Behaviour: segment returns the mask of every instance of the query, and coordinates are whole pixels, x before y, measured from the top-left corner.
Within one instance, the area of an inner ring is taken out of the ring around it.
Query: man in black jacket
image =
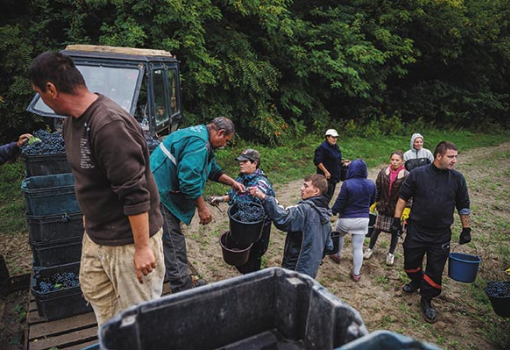
[[[407,200],[413,197],[413,204],[408,224],[406,238],[404,242],[404,269],[411,281],[403,287],[404,293],[411,294],[420,289],[421,299],[421,308],[424,319],[431,324],[437,321],[436,311],[431,302],[432,298],[439,296],[442,289],[442,274],[450,251],[451,229],[454,219],[453,215],[456,207],[463,227],[458,244],[465,244],[471,241],[469,217],[470,213],[470,202],[467,185],[463,175],[454,169],[457,159],[458,149],[456,145],[448,141],[442,141],[435,147],[433,163],[413,170],[409,175],[400,190],[391,230],[393,232],[400,230],[400,219]],[[427,254],[427,262],[426,269],[422,270],[423,257]]]

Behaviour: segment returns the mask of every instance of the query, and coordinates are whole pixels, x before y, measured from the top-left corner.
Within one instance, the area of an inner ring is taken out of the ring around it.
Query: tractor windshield
[[[87,86],[90,91],[103,94],[113,100],[129,113],[133,114],[135,107],[135,98],[138,98],[137,88],[143,74],[143,68],[136,66],[123,67],[102,65],[94,65],[76,64],[83,76]],[[54,113],[42,100],[37,93],[29,106],[28,110],[40,115],[56,117]]]

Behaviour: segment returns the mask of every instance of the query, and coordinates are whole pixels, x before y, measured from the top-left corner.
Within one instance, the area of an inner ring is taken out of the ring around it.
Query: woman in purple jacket
[[[34,137],[30,134],[27,133],[20,136],[19,137],[18,141],[12,142],[5,145],[0,146],[0,165],[4,164],[5,163],[10,160],[14,159],[17,155],[21,146],[22,146],[28,142],[29,138]]]
[[[353,268],[351,272],[352,279],[357,283],[360,279],[360,275],[363,259],[363,244],[365,236],[368,230],[369,218],[369,207],[375,202],[376,188],[374,181],[368,179],[368,171],[366,163],[362,159],[357,159],[350,164],[347,172],[346,179],[343,183],[339,195],[332,208],[333,215],[339,214],[339,218],[334,229],[340,234],[339,251],[335,254],[329,256],[332,260],[339,263],[344,241],[344,236],[348,233],[352,233],[353,255]]]
[[[25,144],[29,139],[33,135],[29,134],[24,134],[19,137],[18,142],[12,142],[8,144],[0,146],[0,166],[10,160],[14,159],[17,155],[21,146]],[[4,257],[0,253],[0,296],[7,296],[8,292],[9,280],[10,276],[8,271]]]

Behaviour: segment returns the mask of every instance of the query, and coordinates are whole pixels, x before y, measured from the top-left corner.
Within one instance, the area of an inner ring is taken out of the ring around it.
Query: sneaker
[[[352,272],[354,271],[351,271],[350,275],[353,281],[358,282],[359,282],[359,281],[361,277],[361,275],[357,275]]]
[[[420,287],[415,285],[411,282],[403,286],[402,291],[407,294],[412,294],[418,291]]]
[[[422,315],[425,320],[430,323],[435,323],[437,320],[437,314],[435,309],[432,305],[431,303],[431,299],[429,299],[421,298],[421,303],[420,301],[421,307]]]
[[[330,259],[334,261],[336,264],[340,264],[341,260],[341,258],[339,254],[332,254],[328,256],[330,257]]]
[[[367,248],[364,253],[363,256],[364,259],[370,259],[373,253],[373,250],[369,248]]]
[[[395,257],[394,254],[390,253],[388,253],[386,260],[386,265],[390,266],[394,265],[394,261]]]

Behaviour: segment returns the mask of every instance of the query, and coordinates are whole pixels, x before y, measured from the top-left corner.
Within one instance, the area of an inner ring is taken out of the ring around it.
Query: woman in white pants
[[[368,230],[369,218],[345,218],[343,219],[339,219],[336,223],[335,229],[339,234],[339,250],[338,255],[341,256],[344,243],[344,236],[348,233],[352,234],[353,258],[353,267],[351,274],[352,279],[357,282],[361,276],[361,270],[363,259],[363,245],[365,236]]]
[[[348,233],[352,233],[353,251],[353,268],[351,272],[351,276],[354,281],[359,282],[361,275],[361,268],[363,260],[363,243],[365,235],[368,231],[369,217],[369,209],[371,205],[375,201],[376,187],[373,181],[368,179],[368,171],[366,163],[359,158],[350,164],[345,180],[341,188],[340,193],[332,208],[333,215],[339,214],[339,218],[335,226],[336,231],[340,233],[340,238],[339,251],[329,257],[334,261],[340,263],[341,252],[343,248],[343,237]]]

